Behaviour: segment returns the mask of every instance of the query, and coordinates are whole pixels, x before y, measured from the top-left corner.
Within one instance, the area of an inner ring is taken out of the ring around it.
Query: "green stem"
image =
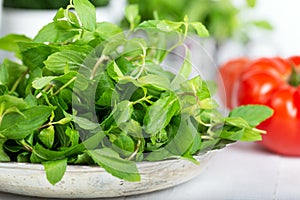
[[[77,77],[73,77],[73,78],[69,80],[66,84],[59,88],[52,96],[54,96],[58,94],[60,92],[65,88],[71,84],[71,83],[75,81]]]
[[[12,94],[14,91],[15,93],[15,91],[22,80],[28,73],[29,71],[29,67],[15,82],[10,91],[9,94]]]
[[[93,69],[90,76],[90,80],[93,80],[95,78],[96,74],[97,71],[101,63],[102,64],[104,62],[109,60],[109,57],[105,55],[101,55],[101,56],[98,60],[93,68]]]
[[[129,156],[127,160],[132,160],[137,154],[139,150],[141,144],[141,140],[138,140],[135,151]]]
[[[292,86],[296,87],[300,85],[300,74],[298,73],[297,72],[295,66],[292,66],[292,72],[288,80],[288,83]]]
[[[23,139],[18,141],[22,144],[22,145],[27,151],[32,152],[33,148]]]

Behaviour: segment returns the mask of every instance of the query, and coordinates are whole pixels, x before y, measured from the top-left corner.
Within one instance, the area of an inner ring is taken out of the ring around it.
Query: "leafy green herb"
[[[272,115],[272,111],[267,107],[254,105],[240,107],[234,110],[227,116],[223,116],[218,110],[218,106],[212,97],[210,85],[198,75],[191,78],[192,65],[189,61],[191,56],[189,48],[185,43],[190,31],[196,31],[199,36],[207,36],[208,32],[200,22],[190,22],[187,17],[181,23],[165,20],[153,20],[139,23],[138,9],[135,5],[127,8],[126,15],[131,25],[131,31],[124,31],[116,25],[105,22],[96,23],[95,18],[95,8],[86,0],[73,0],[66,9],[59,9],[52,22],[44,26],[34,39],[13,34],[0,39],[0,48],[14,52],[20,62],[13,62],[6,58],[0,66],[0,161],[10,161],[43,163],[49,183],[55,184],[61,180],[69,164],[99,165],[112,175],[128,181],[137,181],[141,179],[135,161],[157,161],[175,158],[184,158],[195,162],[192,156],[225,147],[229,143],[237,141],[258,141],[264,132],[254,127]],[[164,69],[163,62],[172,51],[182,46],[184,57],[180,70],[176,73]],[[8,40],[13,46],[6,46]]]

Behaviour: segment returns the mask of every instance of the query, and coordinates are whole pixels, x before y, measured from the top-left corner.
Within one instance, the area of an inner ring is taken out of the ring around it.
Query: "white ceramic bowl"
[[[39,164],[19,163],[14,163],[10,162],[6,163],[0,163],[0,191],[5,192],[23,195],[32,196],[54,198],[92,198],[111,197],[126,196],[150,192],[167,188],[183,183],[199,175],[207,165],[208,162],[214,153],[212,152],[207,154],[194,157],[201,163],[198,165],[186,160],[178,159],[155,162],[142,162],[137,164],[137,166],[141,175],[141,182],[127,182],[114,177],[106,172],[103,168],[95,166],[68,166],[65,174],[62,180],[54,186],[47,181],[43,166]]]

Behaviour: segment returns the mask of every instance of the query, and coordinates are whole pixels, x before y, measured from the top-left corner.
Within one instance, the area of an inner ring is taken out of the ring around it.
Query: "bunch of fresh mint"
[[[177,158],[185,158],[196,161],[192,156],[223,147],[227,144],[237,141],[253,141],[261,139],[261,131],[254,127],[272,114],[272,110],[264,106],[248,106],[236,108],[227,116],[222,116],[218,109],[218,105],[211,96],[209,85],[199,76],[189,77],[193,66],[189,61],[189,50],[184,42],[191,30],[201,36],[207,36],[208,32],[200,22],[189,22],[187,18],[181,22],[175,22],[164,20],[153,20],[140,23],[137,6],[126,7],[126,16],[130,24],[130,30],[126,31],[114,24],[103,22],[96,23],[95,7],[87,0],[71,0],[66,9],[59,9],[52,22],[44,26],[33,39],[21,35],[11,34],[0,39],[0,48],[15,53],[17,61],[5,59],[0,66],[0,162],[20,162],[43,163],[49,183],[55,184],[61,180],[68,164],[89,165],[97,164],[116,177],[129,181],[140,181],[140,176],[135,163],[139,161],[158,161]],[[169,53],[177,47],[183,47],[185,51],[181,68],[175,73],[165,70],[161,64]],[[177,38],[176,42],[170,38]]]

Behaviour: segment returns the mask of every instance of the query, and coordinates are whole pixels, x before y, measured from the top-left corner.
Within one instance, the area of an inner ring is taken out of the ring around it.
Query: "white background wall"
[[[274,49],[273,53],[277,53],[283,56],[289,56],[295,54],[300,54],[300,1],[296,0],[257,0],[257,6],[254,13],[257,17],[261,17],[267,19],[273,24],[274,28],[273,32],[265,37],[266,43],[269,43]]]

